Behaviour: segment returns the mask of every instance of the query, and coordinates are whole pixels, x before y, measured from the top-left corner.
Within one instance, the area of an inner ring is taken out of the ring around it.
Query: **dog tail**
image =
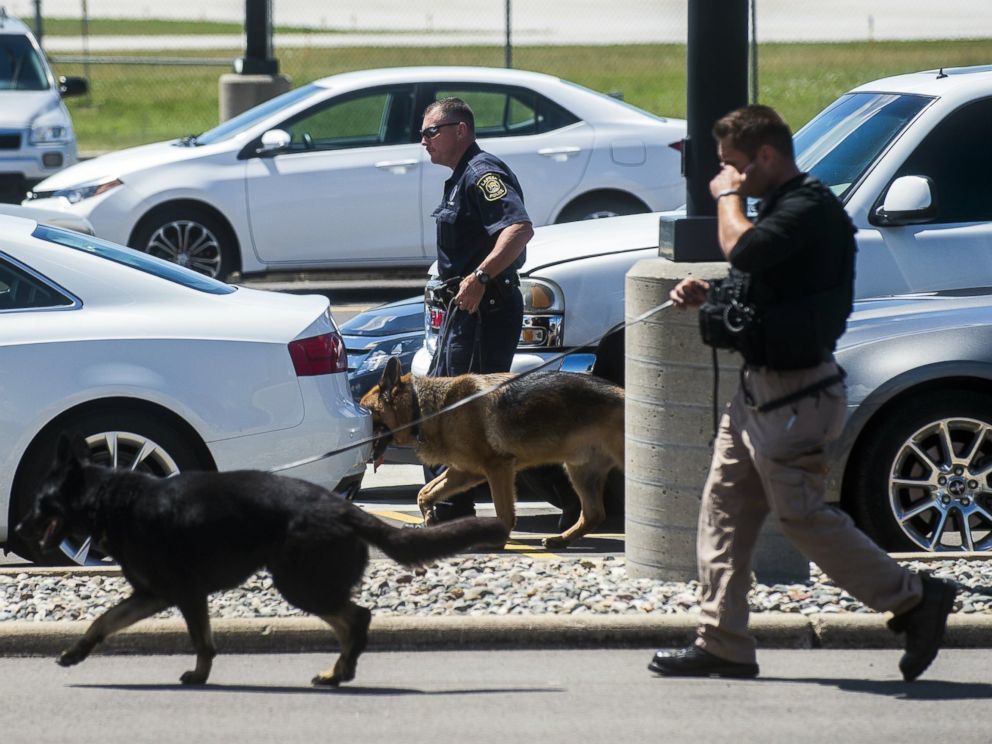
[[[428,528],[396,528],[356,507],[349,511],[349,521],[355,531],[362,539],[378,548],[390,558],[405,566],[413,566],[452,555],[472,547],[483,546],[502,547],[510,535],[506,527],[499,519],[469,517],[450,521]]]

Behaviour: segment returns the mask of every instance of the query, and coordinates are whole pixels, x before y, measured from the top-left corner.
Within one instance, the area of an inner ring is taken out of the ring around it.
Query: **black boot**
[[[656,652],[648,666],[649,670],[663,676],[684,677],[708,677],[753,678],[758,676],[759,668],[756,663],[733,662],[716,656],[694,644],[684,648]]]
[[[887,624],[890,630],[897,633],[906,633],[905,652],[898,663],[905,681],[913,681],[926,670],[938,653],[944,634],[948,615],[952,610],[957,588],[951,583],[921,574],[923,586],[923,596],[919,604],[907,611],[890,619]]]
[[[471,516],[476,516],[474,501],[470,493],[456,495],[447,501],[438,501],[433,507],[433,513],[437,522],[445,522],[464,517]]]

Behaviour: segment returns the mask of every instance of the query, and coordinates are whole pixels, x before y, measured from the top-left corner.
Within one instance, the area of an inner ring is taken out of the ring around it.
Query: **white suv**
[[[874,81],[844,94],[795,134],[797,163],[828,185],[843,202],[858,229],[857,298],[992,285],[992,136],[992,66],[918,72]],[[521,275],[528,313],[514,369],[522,370],[565,350],[575,352],[564,361],[568,369],[595,369],[618,383],[624,378],[622,330],[591,349],[581,347],[624,320],[624,275],[637,260],[658,255],[659,215],[655,213],[536,228]],[[427,309],[428,341],[412,362],[415,373],[427,370],[440,315]],[[546,328],[554,332],[528,332],[528,328]]]
[[[34,36],[24,23],[7,15],[0,6],[0,201],[20,202],[33,185],[64,167],[77,162],[76,140],[69,113],[62,101],[62,97],[83,94],[88,90],[84,78],[55,78]]]

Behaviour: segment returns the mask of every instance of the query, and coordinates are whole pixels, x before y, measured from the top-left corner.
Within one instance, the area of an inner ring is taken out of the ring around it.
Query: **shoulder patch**
[[[482,176],[476,183],[482,194],[487,201],[497,201],[507,195],[507,188],[497,173],[491,172]]]

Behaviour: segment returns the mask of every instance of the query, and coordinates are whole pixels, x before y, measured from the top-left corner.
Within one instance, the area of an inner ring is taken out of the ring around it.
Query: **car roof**
[[[17,18],[7,15],[1,6],[0,9],[0,35],[32,35],[29,27]]]
[[[515,69],[463,66],[411,66],[402,67],[371,69],[341,73],[316,80],[313,84],[325,87],[334,87],[356,83],[364,86],[380,82],[384,84],[394,84],[398,82],[421,82],[447,79],[453,81],[480,81],[510,84],[527,82],[531,83],[562,84],[562,79],[548,74]]]
[[[986,95],[992,92],[992,65],[941,68],[893,76],[876,80],[854,88],[851,92],[887,92],[959,98],[973,98],[975,94]]]

